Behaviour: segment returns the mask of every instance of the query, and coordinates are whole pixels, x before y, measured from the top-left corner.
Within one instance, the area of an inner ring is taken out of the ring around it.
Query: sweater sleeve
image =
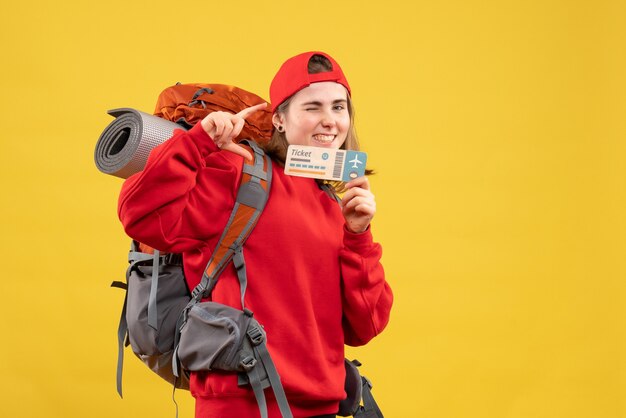
[[[364,345],[383,330],[388,322],[393,299],[392,291],[385,279],[384,271],[380,261],[382,254],[382,247],[373,241],[370,228],[361,234],[350,233],[344,226],[344,246],[340,253],[342,280],[343,326],[346,344],[353,346]]]
[[[176,130],[172,138],[152,150],[144,170],[131,176],[123,184],[118,204],[118,215],[127,234],[132,238],[162,251],[173,252],[183,252],[199,247],[210,238],[220,234],[225,225],[235,200],[236,186],[240,180],[243,158],[233,153],[220,151],[199,124],[188,131]]]

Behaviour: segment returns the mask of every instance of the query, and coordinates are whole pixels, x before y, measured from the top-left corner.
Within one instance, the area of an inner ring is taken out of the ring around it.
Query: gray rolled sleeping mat
[[[119,108],[107,111],[116,119],[105,128],[97,142],[94,156],[96,165],[101,172],[125,179],[138,172],[143,170],[150,152],[155,147],[164,142],[172,136],[175,129],[185,129],[180,125],[162,118],[130,108]]]

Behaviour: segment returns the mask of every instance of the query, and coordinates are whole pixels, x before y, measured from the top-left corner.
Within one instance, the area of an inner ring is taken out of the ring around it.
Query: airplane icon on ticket
[[[357,169],[359,168],[359,164],[363,164],[363,162],[358,159],[358,155],[356,155],[354,159],[348,161],[349,163],[353,163],[352,168],[356,168]]]

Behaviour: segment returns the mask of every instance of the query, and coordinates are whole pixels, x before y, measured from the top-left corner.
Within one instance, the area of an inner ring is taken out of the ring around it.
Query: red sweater
[[[337,412],[339,400],[344,398],[344,344],[356,346],[365,344],[387,325],[392,302],[392,293],[385,279],[380,259],[382,251],[380,245],[373,242],[370,230],[360,234],[351,233],[345,227],[339,205],[325,194],[312,179],[287,176],[278,164],[274,164],[269,200],[255,228],[243,248],[249,280],[244,303],[266,329],[268,349],[277,367],[291,408],[296,418]],[[234,203],[244,160],[233,153],[220,151],[198,123],[194,128],[187,132],[177,130],[172,138],[152,151],[144,170],[127,179],[123,186],[119,202],[119,216],[129,236],[161,251],[183,253],[185,273],[190,289],[198,284],[209,257],[226,224]],[[238,387],[236,374],[213,371],[191,374],[191,391],[196,400],[196,417],[258,417],[258,408],[250,387]],[[212,300],[240,308],[239,286],[232,262],[223,272],[212,294]],[[270,418],[280,416],[270,389],[266,391]]]

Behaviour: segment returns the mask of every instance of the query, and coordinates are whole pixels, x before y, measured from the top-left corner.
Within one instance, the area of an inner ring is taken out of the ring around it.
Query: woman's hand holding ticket
[[[370,186],[367,177],[363,176],[346,183],[347,192],[344,195],[341,202],[342,212],[345,219],[347,228],[352,232],[357,233],[362,233],[367,229],[376,212],[376,206],[375,197],[370,190]]]

